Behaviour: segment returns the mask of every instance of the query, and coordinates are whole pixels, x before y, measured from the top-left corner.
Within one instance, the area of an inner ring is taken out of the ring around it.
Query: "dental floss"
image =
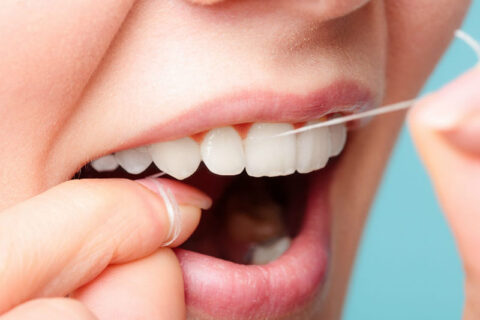
[[[336,118],[322,122],[309,125],[272,136],[273,137],[279,137],[291,135],[323,127],[331,126],[356,120],[368,117],[372,117],[392,112],[408,109],[416,102],[420,100],[420,98],[409,100],[384,106],[371,110]],[[467,33],[461,30],[456,30],[454,36],[463,41],[474,51],[477,56],[477,58],[480,62],[480,43]]]
[[[462,30],[456,30],[455,32],[455,36],[459,39],[463,41],[474,51],[477,56],[477,59],[480,60],[480,43],[470,35],[464,31]]]
[[[393,104],[384,106],[371,110],[336,118],[322,122],[302,127],[298,129],[289,131],[276,135],[275,137],[285,136],[299,133],[323,127],[336,125],[367,117],[371,117],[405,109],[408,109],[414,103],[421,98],[416,98],[418,99],[414,99]]]
[[[155,186],[159,194],[162,198],[164,202],[170,222],[170,226],[169,231],[167,237],[168,241],[161,245],[165,247],[171,245],[178,237],[180,233],[181,227],[181,219],[178,204],[175,199],[169,188],[162,185],[158,180],[148,177],[147,179],[151,180]],[[163,175],[163,173],[160,174]]]
[[[147,177],[148,178],[153,178],[151,179],[158,178],[165,175],[167,173],[163,172],[159,172],[159,173],[154,174]]]

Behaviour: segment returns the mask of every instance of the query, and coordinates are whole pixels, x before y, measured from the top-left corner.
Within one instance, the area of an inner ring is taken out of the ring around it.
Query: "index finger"
[[[476,67],[440,91],[421,101],[410,114],[410,126],[415,143],[432,179],[437,194],[456,241],[462,260],[466,277],[466,299],[464,319],[477,319],[480,314],[479,302],[480,298],[480,256],[478,252],[480,245],[480,235],[479,230],[480,218],[480,92],[477,87],[480,82],[480,67]]]
[[[63,296],[93,279],[109,264],[128,262],[151,254],[161,245],[171,240],[169,235],[171,224],[162,198],[138,183],[120,179],[80,180],[67,182],[27,201],[0,213],[0,289],[0,314],[18,304],[34,297],[45,296]],[[169,182],[168,187],[179,201],[181,228],[179,239],[186,239],[199,222],[200,208],[207,208],[210,204],[210,199],[202,193],[183,184]]]

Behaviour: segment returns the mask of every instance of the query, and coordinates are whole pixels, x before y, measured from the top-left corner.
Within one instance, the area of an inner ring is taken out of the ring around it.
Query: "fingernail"
[[[183,183],[173,180],[161,178],[147,178],[141,179],[135,181],[143,185],[152,191],[156,193],[157,186],[157,182],[172,192],[175,198],[180,205],[189,205],[197,207],[206,210],[210,208],[212,204],[212,200],[207,195],[200,191]]]
[[[173,193],[172,190],[167,184],[165,179],[159,179],[148,178],[135,181],[157,194],[162,198],[170,224],[169,231],[165,241],[161,246],[169,246],[180,236],[182,216],[188,213],[193,208],[209,208],[211,204],[211,200],[205,195],[185,185],[177,185]],[[179,198],[181,199],[181,205],[178,204]],[[181,197],[174,196],[174,192]],[[178,189],[182,188],[186,190]]]

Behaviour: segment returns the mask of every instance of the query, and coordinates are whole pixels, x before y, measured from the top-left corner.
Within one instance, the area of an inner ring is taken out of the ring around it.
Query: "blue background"
[[[462,269],[452,236],[435,198],[432,186],[414,148],[408,132],[404,127],[400,136],[370,215],[358,255],[344,311],[343,320],[368,320],[383,319],[394,320],[437,319],[461,319],[464,298]],[[424,92],[431,92],[463,72],[475,63],[475,57],[471,50],[456,39],[425,87]],[[480,40],[480,1],[475,0],[462,29]]]

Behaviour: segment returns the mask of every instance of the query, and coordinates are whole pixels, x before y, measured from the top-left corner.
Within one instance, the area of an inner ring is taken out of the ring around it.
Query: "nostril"
[[[221,2],[225,1],[223,0],[185,0],[187,1],[194,4],[205,5],[212,5]]]
[[[294,5],[297,9],[300,8],[309,13],[315,15],[323,20],[329,20],[345,16],[353,12],[366,5],[368,3],[373,1],[370,0],[281,0],[286,3],[288,2],[290,6]]]
[[[337,16],[342,16],[352,12],[362,7],[366,4],[372,0],[335,0],[334,2],[335,4],[331,6],[334,7],[333,14]]]
[[[349,14],[364,6],[373,0],[255,0],[248,2],[252,5],[260,3],[268,3],[272,6],[286,6],[295,10],[301,9],[309,13],[322,18],[322,20],[328,20],[338,18]],[[208,6],[220,3],[227,2],[227,0],[184,0],[192,4]]]

